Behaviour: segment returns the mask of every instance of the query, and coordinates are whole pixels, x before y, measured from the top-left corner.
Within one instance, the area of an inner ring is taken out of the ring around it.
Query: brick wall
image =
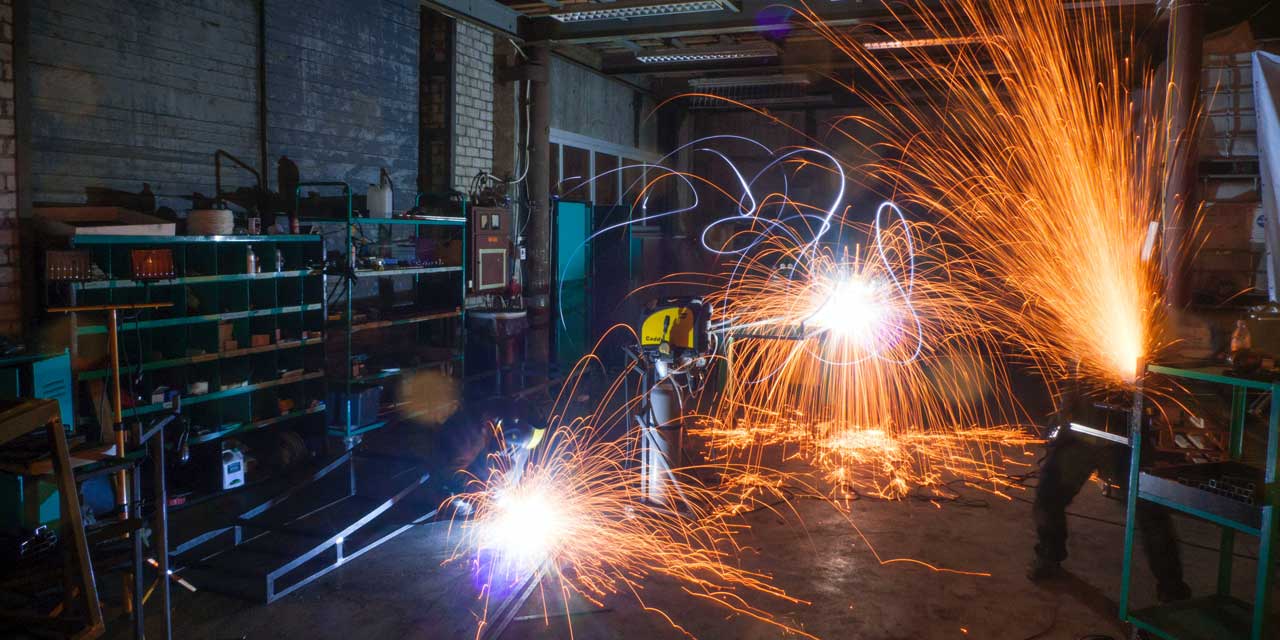
[[[493,167],[493,83],[494,37],[492,33],[461,20],[456,20],[454,67],[455,74],[454,117],[454,187],[466,191],[473,177],[480,171],[490,171]]]
[[[213,193],[213,151],[222,148],[256,166],[259,158],[258,66],[259,36],[257,3],[252,0],[175,0],[68,2],[30,0],[30,77],[33,199],[37,202],[85,202],[87,190],[101,187],[137,192],[146,181],[156,194]],[[419,5],[413,0],[383,0],[355,3],[344,0],[275,0],[267,2],[268,150],[267,184],[275,189],[275,160],[284,153],[297,163],[303,180],[347,180],[358,194],[377,179],[379,167],[388,167],[396,185],[396,207],[409,206],[417,187]],[[231,188],[250,184],[248,175],[233,169],[223,176]]]
[[[302,181],[348,181],[356,194],[363,194],[368,184],[378,182],[379,167],[387,167],[395,186],[395,209],[402,210],[411,207],[418,182],[419,103],[418,98],[420,6],[416,0],[283,0],[267,2],[268,144],[272,161],[285,154],[298,165]]]
[[[212,0],[196,3],[180,0],[61,2],[29,0],[29,94],[32,155],[30,161],[32,200],[39,202],[85,203],[88,189],[102,187],[138,193],[145,181],[158,194],[213,193],[213,152],[221,147],[255,165],[258,157],[257,68],[257,14],[254,2],[243,0]],[[234,172],[235,187],[251,182],[238,172]]]
[[[22,329],[22,315],[19,272],[19,254],[17,208],[17,192],[14,91],[14,37],[12,0],[0,0],[0,335],[13,337],[19,335]]]

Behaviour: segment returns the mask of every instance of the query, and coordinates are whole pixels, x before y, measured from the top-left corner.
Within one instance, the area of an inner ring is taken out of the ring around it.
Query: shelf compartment
[[[351,218],[347,219],[337,218],[300,218],[300,224],[348,224],[401,225],[434,226],[466,226],[466,217],[442,216],[426,216],[418,218]]]
[[[436,320],[461,317],[462,312],[459,308],[446,311],[438,311],[405,317],[370,321],[351,325],[350,329],[352,333],[395,326],[414,324]]]
[[[1190,478],[1227,475],[1249,478],[1254,486],[1254,492],[1257,500],[1263,500],[1270,493],[1261,470],[1241,463],[1229,461],[1225,462],[1178,466],[1159,469],[1159,473],[1141,472],[1139,478],[1139,498],[1158,503],[1173,509],[1255,536],[1260,535],[1265,508],[1262,504],[1253,505],[1179,482],[1176,478],[1184,476]]]
[[[350,381],[354,384],[362,384],[375,382],[408,374],[429,369],[444,367],[453,362],[459,362],[463,360],[463,356],[459,354],[449,358],[428,362],[413,366],[399,368],[393,371],[389,371],[385,370],[355,378]]]
[[[1189,638],[1211,638],[1223,640],[1249,638],[1252,621],[1252,609],[1249,604],[1233,597],[1216,595],[1138,610],[1130,613],[1130,623],[1164,640],[1175,640]]]
[[[333,426],[328,427],[328,431],[329,435],[340,437],[348,437],[357,436],[380,429],[388,424],[388,420],[380,420],[361,427],[354,427],[349,430],[345,430],[340,426],[337,427]]]
[[[72,244],[77,246],[100,245],[163,244],[194,244],[215,242],[220,243],[271,243],[294,242],[314,242],[317,236],[313,234],[282,234],[278,235],[234,235],[225,236],[212,235],[198,236],[190,235],[176,236],[80,235],[71,239]]]
[[[74,288],[81,290],[121,289],[130,288],[219,283],[227,282],[257,280],[266,280],[282,278],[305,277],[311,275],[321,275],[310,270],[291,270],[278,272],[190,276],[142,282],[130,279],[120,279],[98,280],[73,283]]]
[[[265,381],[199,395],[189,396],[184,395],[181,399],[182,406],[194,405],[253,392],[274,387],[320,378],[325,375],[323,370],[299,375]],[[165,403],[156,403],[128,409],[123,412],[125,418],[163,411],[168,407]]]
[[[249,310],[225,313],[121,323],[119,331],[123,332],[141,329],[148,329],[209,322],[225,321],[319,310],[323,308],[323,304],[319,303],[312,304]],[[107,327],[103,325],[89,325],[77,328],[77,336],[107,334]]]
[[[355,273],[357,277],[368,277],[391,276],[414,275],[444,273],[460,273],[464,269],[460,266],[436,266],[430,267],[394,268],[381,270],[371,269],[356,269]]]
[[[305,340],[293,340],[261,347],[251,347],[177,358],[150,361],[140,366],[143,372],[233,358],[251,355],[299,348],[323,344],[323,338],[318,337]],[[103,379],[110,376],[110,369],[95,369],[79,373],[77,377],[81,380]],[[121,374],[134,373],[138,371],[137,366],[121,367]]]
[[[322,402],[316,406],[307,409],[291,411],[281,415],[256,421],[229,425],[224,425],[220,430],[193,436],[188,440],[192,444],[207,443],[238,434],[258,430],[303,416],[319,414],[326,411],[326,404]]]

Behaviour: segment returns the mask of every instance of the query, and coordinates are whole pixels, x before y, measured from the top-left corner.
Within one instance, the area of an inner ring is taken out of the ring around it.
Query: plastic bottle
[[[1237,320],[1234,330],[1231,337],[1230,350],[1233,353],[1250,350],[1252,347],[1252,340],[1250,331],[1245,320]]]
[[[251,274],[255,274],[260,272],[260,264],[259,259],[251,244],[247,248],[247,252],[246,273]]]
[[[391,218],[393,210],[393,181],[385,168],[380,168],[378,183],[369,185],[366,202],[370,217],[375,218]]]

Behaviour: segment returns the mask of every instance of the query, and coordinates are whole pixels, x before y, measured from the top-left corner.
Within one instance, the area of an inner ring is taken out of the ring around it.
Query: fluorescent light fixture
[[[766,42],[751,44],[705,47],[671,48],[657,49],[637,53],[636,61],[646,64],[672,64],[739,60],[774,57],[778,55],[778,47]]]
[[[710,78],[698,78],[689,80],[689,85],[696,89],[717,89],[741,87],[753,87],[787,85],[807,85],[812,82],[807,74],[799,73],[783,74],[740,76]]]
[[[685,14],[730,11],[736,12],[740,9],[730,0],[673,0],[665,2],[620,0],[615,2],[593,4],[583,3],[566,6],[551,13],[550,17],[562,23],[574,23],[594,21],[646,18]]]

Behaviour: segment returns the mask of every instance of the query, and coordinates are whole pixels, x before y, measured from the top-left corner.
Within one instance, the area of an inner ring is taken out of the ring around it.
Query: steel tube
[[[1196,200],[1197,164],[1196,115],[1201,79],[1203,39],[1204,5],[1202,0],[1174,0],[1170,5],[1168,52],[1167,60],[1170,88],[1166,113],[1169,129],[1162,217],[1164,230],[1162,260],[1166,303],[1175,308],[1185,307],[1189,302],[1190,231],[1198,206]]]
[[[529,168],[526,184],[529,205],[528,218],[528,265],[529,282],[527,300],[530,310],[530,324],[529,359],[538,364],[550,362],[551,291],[554,281],[554,257],[552,253],[552,224],[550,206],[550,110],[551,106],[550,49],[546,46],[534,46],[529,49],[529,65],[536,68],[531,69],[529,122],[525,123],[529,129]]]
[[[159,574],[157,585],[159,592],[161,611],[161,625],[162,637],[168,640],[172,637],[171,612],[171,590],[169,570],[167,518],[167,493],[165,459],[165,429],[163,425],[151,438],[150,446],[153,471],[154,492],[157,502],[153,518],[153,550],[156,555],[157,567]]]
[[[108,338],[109,360],[111,364],[111,391],[116,455],[121,458],[125,457],[125,431],[123,427],[122,398],[120,374],[118,334],[118,309],[111,307],[108,311]],[[116,476],[117,490],[117,505],[121,508],[120,519],[127,519],[130,513],[129,500],[128,473],[123,468]]]

